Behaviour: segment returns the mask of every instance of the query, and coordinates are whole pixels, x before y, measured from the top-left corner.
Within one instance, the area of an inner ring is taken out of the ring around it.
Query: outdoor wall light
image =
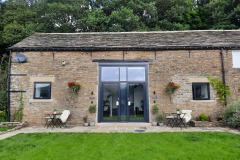
[[[64,61],[62,61],[62,66],[65,66],[66,62]]]

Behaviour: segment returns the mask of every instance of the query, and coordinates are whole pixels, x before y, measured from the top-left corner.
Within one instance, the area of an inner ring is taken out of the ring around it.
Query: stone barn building
[[[121,122],[125,123],[138,122],[144,122],[149,123],[154,120],[151,110],[153,104],[157,104],[160,114],[167,112],[175,112],[176,108],[192,110],[193,119],[202,113],[209,115],[213,120],[220,116],[227,105],[239,100],[240,92],[240,30],[228,30],[213,31],[179,31],[157,32],[124,32],[116,33],[112,32],[100,33],[36,33],[9,48],[11,52],[11,59],[9,73],[9,112],[12,120],[19,104],[23,102],[23,120],[32,125],[44,125],[44,114],[56,109],[59,113],[66,109],[71,111],[68,123],[74,125],[82,125],[84,116],[88,115],[89,121],[94,121],[98,123],[109,122]],[[217,91],[209,82],[208,76],[214,76],[230,87],[231,96],[227,97],[227,104],[221,103],[217,95]],[[172,95],[167,94],[166,89],[168,83],[180,86]],[[81,85],[80,89],[73,93],[69,85],[76,83]],[[96,113],[88,113],[89,105],[97,105]],[[25,57],[28,59],[18,60],[19,57]]]

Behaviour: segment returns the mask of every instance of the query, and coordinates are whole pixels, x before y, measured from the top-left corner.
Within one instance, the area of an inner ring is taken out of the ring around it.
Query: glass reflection
[[[128,67],[128,81],[145,81],[145,67]]]
[[[102,76],[102,81],[119,81],[119,67],[102,67],[101,78]]]
[[[110,121],[118,120],[118,112],[119,98],[118,93],[119,87],[118,89],[118,84],[103,84],[103,120]]]

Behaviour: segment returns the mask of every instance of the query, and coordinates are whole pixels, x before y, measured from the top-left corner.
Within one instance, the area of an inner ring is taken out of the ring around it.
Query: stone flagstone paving
[[[83,126],[68,126],[65,128],[48,128],[41,126],[34,126],[21,128],[21,129],[10,132],[5,133],[0,135],[0,140],[16,135],[20,133],[37,133],[58,132],[71,132],[90,133],[92,132],[97,133],[113,133],[118,132],[122,133],[129,132],[137,133],[152,132],[228,132],[236,134],[240,134],[240,131],[238,130],[233,129],[225,127],[192,127],[182,128],[178,127],[160,126],[153,126],[152,127],[150,123],[99,123],[94,126],[85,127]]]

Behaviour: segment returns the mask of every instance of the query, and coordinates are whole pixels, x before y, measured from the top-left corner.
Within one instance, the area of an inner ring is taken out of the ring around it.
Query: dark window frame
[[[34,92],[33,99],[51,99],[51,82],[34,82]],[[49,92],[49,96],[47,97],[42,98],[36,97],[36,85],[39,84],[49,84],[50,87]]]
[[[193,83],[192,84],[192,92],[193,100],[210,100],[210,86],[208,82],[195,82]],[[203,84],[207,85],[207,98],[199,98],[196,96],[196,92],[197,88],[199,85],[203,85]]]

